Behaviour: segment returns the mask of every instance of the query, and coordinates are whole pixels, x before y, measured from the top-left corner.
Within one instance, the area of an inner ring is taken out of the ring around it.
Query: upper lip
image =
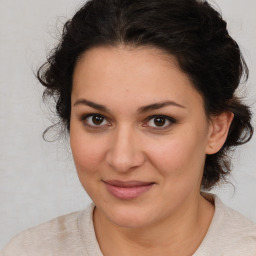
[[[104,180],[104,182],[110,185],[120,187],[127,187],[127,188],[131,187],[135,187],[151,185],[155,183],[155,182],[136,181],[136,180],[125,181],[115,180]]]

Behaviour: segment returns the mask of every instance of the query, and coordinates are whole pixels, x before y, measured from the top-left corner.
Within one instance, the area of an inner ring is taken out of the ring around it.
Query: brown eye
[[[151,116],[148,120],[146,124],[147,125],[142,125],[145,126],[150,127],[156,129],[165,129],[169,128],[172,124],[176,123],[176,120],[171,117],[163,115],[154,115],[156,116]]]
[[[99,125],[103,123],[104,122],[104,118],[101,116],[94,115],[92,118],[92,122],[96,125]]]
[[[162,117],[156,117],[155,116],[154,121],[155,126],[160,127],[164,126],[166,122],[166,119]]]
[[[91,114],[89,115],[85,116],[87,117],[82,118],[84,124],[91,127],[100,127],[109,126],[109,123],[104,116],[97,114]]]

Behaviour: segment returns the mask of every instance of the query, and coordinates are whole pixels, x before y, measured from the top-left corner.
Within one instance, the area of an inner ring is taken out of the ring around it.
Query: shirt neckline
[[[82,213],[78,221],[79,232],[80,232],[83,243],[88,256],[103,256],[99,244],[97,240],[93,222],[93,214],[95,206],[96,205],[92,202]],[[223,204],[220,199],[216,195],[209,193],[202,192],[201,195],[215,206],[214,214],[205,236],[201,243],[193,255],[194,256],[200,255],[200,253],[204,250],[205,244],[207,244],[208,237],[211,237],[211,233],[213,232],[213,228],[216,224],[217,222],[221,221],[222,217],[221,216],[221,211],[220,209],[222,204]]]

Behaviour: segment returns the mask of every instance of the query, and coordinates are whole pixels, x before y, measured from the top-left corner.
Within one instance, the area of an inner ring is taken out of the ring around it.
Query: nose
[[[142,149],[141,149],[139,136],[137,136],[135,131],[128,127],[121,127],[115,131],[112,137],[111,144],[106,156],[107,163],[115,170],[119,172],[124,172],[122,173],[128,172],[142,165],[145,160],[145,156]]]

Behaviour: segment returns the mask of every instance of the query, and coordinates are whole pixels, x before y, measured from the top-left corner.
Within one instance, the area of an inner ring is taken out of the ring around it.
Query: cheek
[[[72,152],[75,164],[76,164],[78,171],[82,171],[84,169],[88,169],[88,167],[91,167],[97,164],[100,157],[99,154],[100,153],[98,149],[92,147],[87,144],[85,144],[81,145],[81,142],[76,143],[78,144],[73,144],[73,146],[71,146],[72,150]]]
[[[71,129],[70,134],[70,143],[72,151],[73,157],[77,170],[78,174],[84,173],[82,174],[84,175],[87,173],[92,173],[96,171],[97,167],[100,163],[102,160],[104,154],[103,149],[103,145],[102,141],[99,140],[94,137],[86,135],[84,132],[79,132],[77,129],[74,133]]]
[[[98,183],[101,179],[99,175],[99,170],[102,169],[101,166],[103,152],[101,150],[102,147],[98,146],[103,144],[97,144],[97,140],[90,138],[90,136],[85,136],[85,134],[76,132],[77,133],[70,133],[70,142],[74,161],[79,179],[83,187],[91,198],[94,198],[94,195],[98,193],[99,188]]]
[[[156,145],[151,146],[150,157],[152,161],[157,167],[163,176],[172,176],[174,179],[186,176],[187,177],[191,174],[192,178],[196,173],[200,173],[203,171],[204,161],[205,161],[204,142],[202,137],[195,134],[183,133],[179,135],[181,136],[176,136],[167,140],[161,142]],[[200,143],[197,142],[200,141]]]

